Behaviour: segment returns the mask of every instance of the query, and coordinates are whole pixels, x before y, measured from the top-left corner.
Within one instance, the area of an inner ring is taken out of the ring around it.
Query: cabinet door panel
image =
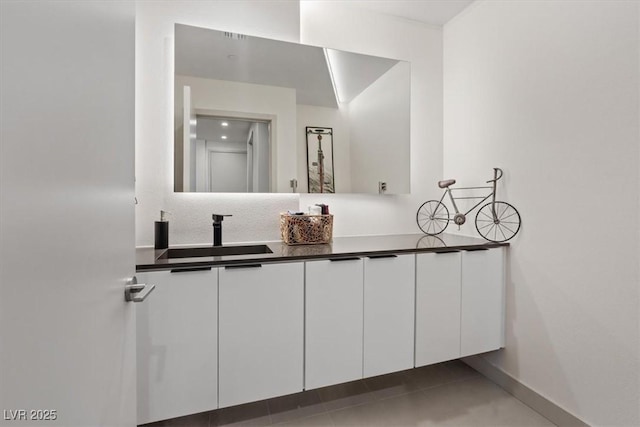
[[[139,283],[151,283],[157,286],[145,301],[136,305],[137,336],[138,424],[146,423],[216,409],[217,405],[217,324],[218,270],[173,273],[164,271],[137,274]]]
[[[220,269],[219,388],[220,408],[302,391],[303,385],[304,263],[288,263],[284,264],[266,264],[259,268]]]
[[[422,366],[458,358],[460,354],[460,308],[461,286],[461,253],[456,251],[451,253],[432,253],[416,254],[417,267],[416,272],[417,281],[416,288],[416,345],[415,366]]]
[[[338,262],[326,261],[306,262],[306,286],[305,389],[311,389],[358,379],[362,378],[363,334],[363,261],[359,259]]]
[[[462,261],[462,299],[461,356],[465,356],[498,349],[504,346],[504,294],[503,261],[504,253],[502,248],[488,250],[463,252]]]
[[[412,368],[414,364],[414,319],[415,297],[415,254],[386,258],[364,258],[364,378]]]

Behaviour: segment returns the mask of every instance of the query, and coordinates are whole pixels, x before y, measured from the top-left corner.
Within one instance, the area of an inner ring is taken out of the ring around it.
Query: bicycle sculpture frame
[[[465,223],[467,215],[491,197],[491,201],[482,206],[478,211],[475,218],[476,229],[481,236],[487,240],[494,242],[505,242],[514,237],[520,231],[521,219],[517,209],[507,202],[496,200],[496,193],[497,181],[503,177],[503,170],[494,167],[494,179],[487,181],[490,186],[450,188],[457,181],[453,179],[439,181],[438,186],[445,190],[440,200],[429,200],[422,204],[417,211],[416,220],[420,229],[427,235],[436,235],[442,233],[447,227],[451,220],[459,227]],[[454,197],[453,190],[488,190],[492,190],[485,196]],[[476,204],[464,213],[459,212],[456,200],[473,199],[480,200]],[[448,194],[455,213],[452,219],[443,201]]]

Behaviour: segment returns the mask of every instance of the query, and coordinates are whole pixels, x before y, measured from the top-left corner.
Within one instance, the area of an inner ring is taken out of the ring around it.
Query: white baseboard
[[[460,359],[506,391],[545,417],[558,426],[585,427],[589,427],[589,425],[559,406],[528,387],[522,384],[514,378],[500,369],[490,363],[481,356],[471,356]]]

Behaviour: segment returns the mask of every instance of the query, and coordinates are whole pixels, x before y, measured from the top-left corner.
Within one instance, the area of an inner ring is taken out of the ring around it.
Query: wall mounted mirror
[[[176,192],[301,192],[410,194],[410,66],[408,62],[177,24],[175,28],[175,73],[174,77],[175,103],[174,187]],[[331,129],[331,147],[323,143],[323,161],[319,165],[317,134],[311,145],[307,129]],[[326,155],[329,148],[331,156],[329,164]],[[319,186],[319,170],[324,180]]]

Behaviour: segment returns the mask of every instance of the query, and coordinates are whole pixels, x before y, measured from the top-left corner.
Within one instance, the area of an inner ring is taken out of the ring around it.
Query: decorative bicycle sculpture
[[[478,211],[475,218],[475,225],[478,232],[485,239],[494,242],[504,242],[509,240],[517,234],[521,225],[521,219],[517,209],[507,202],[496,200],[496,190],[497,182],[503,175],[503,170],[494,167],[494,179],[487,181],[491,186],[470,187],[450,188],[457,182],[453,179],[439,181],[438,186],[445,190],[440,200],[429,200],[422,204],[417,211],[416,218],[417,224],[425,234],[434,236],[443,232],[451,220],[459,227],[465,223],[468,214],[491,197],[491,201],[482,206]],[[454,197],[453,190],[492,190],[485,196]],[[466,212],[460,213],[455,201],[464,199],[481,199]],[[451,217],[448,209],[442,201],[448,193],[455,215]]]

